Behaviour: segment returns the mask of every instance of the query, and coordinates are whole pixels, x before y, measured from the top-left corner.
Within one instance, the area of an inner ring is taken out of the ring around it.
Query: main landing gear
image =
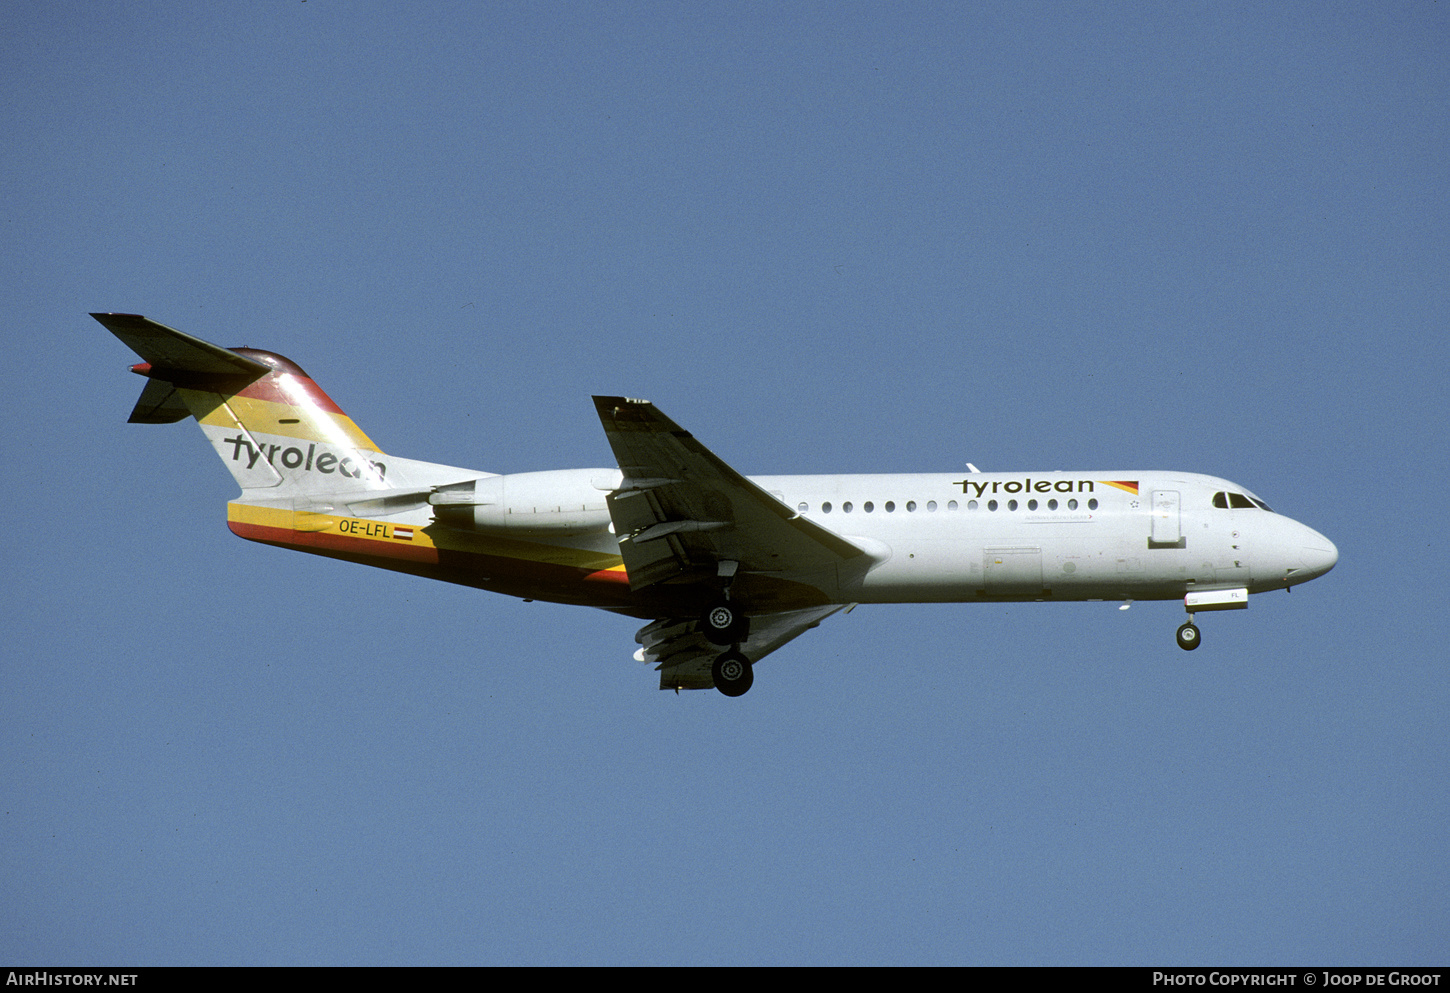
[[[1190,651],[1196,649],[1202,641],[1199,630],[1193,623],[1192,615],[1190,615],[1189,620],[1177,629],[1176,638],[1178,646],[1185,651]]]
[[[753,683],[753,668],[749,659],[739,651],[739,644],[748,637],[749,619],[727,599],[722,599],[710,605],[701,616],[700,631],[711,644],[730,648],[715,659],[712,665],[712,678],[717,689],[726,696],[737,697],[748,691]]]
[[[724,647],[734,645],[744,640],[748,634],[748,618],[742,613],[728,600],[723,599],[711,605],[702,616],[700,624],[701,633],[713,644]]]
[[[753,667],[749,659],[737,650],[733,649],[718,656],[712,665],[712,676],[716,688],[723,694],[730,697],[738,697],[747,692],[753,684]]]

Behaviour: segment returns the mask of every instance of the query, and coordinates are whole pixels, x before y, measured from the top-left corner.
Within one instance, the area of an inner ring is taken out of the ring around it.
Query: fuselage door
[[[1151,529],[1149,544],[1150,548],[1185,548],[1184,537],[1181,530],[1180,495],[1179,491],[1154,490],[1152,494]]]

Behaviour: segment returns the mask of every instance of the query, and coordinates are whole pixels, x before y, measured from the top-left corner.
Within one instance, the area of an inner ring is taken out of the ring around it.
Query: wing
[[[642,647],[636,654],[637,659],[655,664],[660,674],[660,689],[707,689],[713,686],[711,666],[721,649],[710,644],[698,631],[698,622],[693,619],[665,618],[653,622],[636,633],[636,640]],[[739,648],[752,662],[756,662],[804,632],[815,627],[827,617],[845,608],[842,603],[798,610],[753,616],[749,637]]]
[[[615,397],[594,397],[595,404],[623,476],[620,488],[606,499],[633,591],[661,583],[715,583],[718,576],[736,576],[734,587],[748,601],[751,578],[780,580],[819,591],[810,601],[844,599],[838,592],[858,583],[875,561],[864,549],[806,519],[730,467],[647,401]],[[784,597],[776,601],[775,608],[807,605]],[[781,585],[755,582],[756,590],[781,589]],[[755,609],[771,607],[761,593]]]

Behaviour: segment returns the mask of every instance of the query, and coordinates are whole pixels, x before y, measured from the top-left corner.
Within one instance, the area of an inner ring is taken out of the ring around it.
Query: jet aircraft
[[[411,460],[382,452],[296,363],[276,354],[247,348],[224,349],[136,314],[92,314],[144,360],[131,369],[147,379],[129,421],[166,424],[193,416],[242,490],[228,506],[229,529],[249,540],[530,599],[596,607],[648,621],[636,634],[638,660],[656,664],[661,689],[715,689],[737,697],[752,687],[754,664],[831,615],[863,603],[1182,600],[1189,619],[1177,629],[1177,645],[1189,651],[1201,644],[1195,613],[1246,608],[1250,594],[1289,588],[1327,573],[1337,562],[1337,549],[1325,536],[1272,510],[1247,488],[1214,476],[1166,471],[1049,471],[744,477],[646,400],[596,396],[593,402],[617,466],[500,474]]]

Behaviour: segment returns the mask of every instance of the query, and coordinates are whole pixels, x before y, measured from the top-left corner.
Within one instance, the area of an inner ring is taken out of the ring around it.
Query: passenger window
[[[884,507],[887,513],[895,512],[895,505],[893,501],[887,501]]]
[[[849,513],[853,510],[853,506],[850,500],[842,503],[842,508],[843,513]]]
[[[1095,498],[1093,498],[1088,501],[1088,509],[1092,510],[1096,510],[1098,507],[1098,500]]]
[[[1055,498],[1048,501],[1048,509],[1055,512],[1058,508],[1058,502]]]
[[[937,510],[937,505],[936,501],[932,500],[927,502],[927,510],[933,512]]]
[[[948,502],[948,509],[954,511],[958,509],[958,504],[956,500],[952,500]]]
[[[1038,501],[1034,499],[1028,502],[1028,511],[1036,511],[1038,508]]]
[[[1009,511],[1016,511],[1018,508],[1018,501],[1014,499],[1008,501],[1008,507]]]
[[[978,509],[978,501],[974,499],[969,501],[967,505],[969,510],[974,511]]]
[[[907,512],[914,512],[916,509],[916,505],[915,501],[908,501],[906,505]]]
[[[830,502],[826,502],[822,504],[822,512],[827,514],[831,512],[832,508],[832,504]]]
[[[998,508],[998,502],[995,500],[990,500],[988,503],[988,507],[989,511],[995,512]]]
[[[798,504],[798,510],[801,514],[808,512],[808,505],[805,501]]]
[[[1075,499],[1070,499],[1067,504],[1067,508],[1070,510],[1076,510],[1078,506],[1078,501]]]
[[[863,510],[867,513],[871,513],[874,509],[874,504],[870,501],[868,501],[863,504]]]

